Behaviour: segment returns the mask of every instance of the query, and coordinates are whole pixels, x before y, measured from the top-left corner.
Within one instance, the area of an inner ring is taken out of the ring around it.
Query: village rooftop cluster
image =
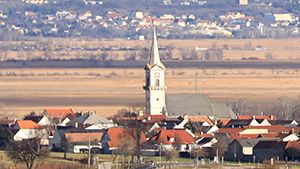
[[[108,119],[100,116],[93,112],[80,113],[76,112],[72,109],[50,109],[46,108],[41,114],[36,114],[32,113],[19,120],[15,120],[1,119],[1,136],[0,145],[1,149],[7,148],[8,142],[8,138],[12,134],[15,141],[30,139],[37,137],[42,133],[41,144],[46,148],[52,151],[58,151],[72,153],[87,153],[90,146],[92,153],[99,154],[119,154],[126,153],[124,149],[124,141],[128,145],[137,146],[129,143],[136,140],[135,132],[141,131],[140,143],[142,156],[158,156],[165,150],[175,149],[183,157],[189,157],[194,149],[201,149],[205,152],[199,157],[213,159],[218,151],[219,158],[225,160],[245,162],[261,162],[272,159],[277,160],[292,160],[299,159],[299,156],[295,156],[300,150],[300,145],[299,136],[300,128],[297,120],[281,120],[271,115],[261,115],[255,116],[245,115],[241,115],[234,119],[223,118],[217,119],[207,116],[174,116],[156,115],[126,116],[117,115]]]
[[[219,12],[218,8],[223,5],[213,1],[193,0],[178,1],[174,0],[162,0],[157,4],[153,4],[165,9],[169,8],[173,8],[179,11],[186,8],[185,12],[172,12],[154,13],[145,9],[141,5],[140,9],[134,10],[115,8],[113,3],[99,0],[84,0],[73,2],[65,2],[38,0],[23,0],[24,8],[20,8],[0,11],[0,25],[4,39],[11,39],[16,36],[7,37],[7,33],[31,36],[70,37],[97,37],[114,38],[137,39],[143,40],[150,37],[149,28],[153,25],[157,27],[161,37],[168,38],[259,38],[282,37],[294,37],[299,36],[299,18],[298,14],[289,11],[297,10],[300,5],[298,1],[292,1],[279,4],[276,1],[272,2],[261,0],[249,1],[245,0],[237,1],[230,9],[226,11]],[[192,11],[196,8],[203,8],[206,10],[210,8],[217,11],[209,16]],[[73,7],[73,10],[66,8],[61,9],[59,5],[65,5],[69,3],[80,5]],[[246,10],[248,7],[257,11],[252,13]],[[49,10],[50,5],[58,8]],[[268,10],[262,11],[257,6],[267,9]],[[74,10],[79,7],[81,10]]]

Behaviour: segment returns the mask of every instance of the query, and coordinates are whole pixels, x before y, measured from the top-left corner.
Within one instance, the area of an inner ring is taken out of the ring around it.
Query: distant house
[[[213,120],[211,119],[207,116],[188,116],[189,122],[193,123],[195,122],[202,123],[202,126],[213,126],[214,124]]]
[[[65,137],[65,133],[76,132],[85,132],[85,129],[75,128],[71,126],[57,126],[53,132],[52,130],[51,137],[49,139],[49,150],[56,151],[62,151],[63,149],[63,144],[66,139]]]
[[[70,120],[71,119],[67,117],[71,115],[75,115],[75,114],[71,108],[70,109],[58,108],[47,108],[46,110],[45,108],[42,114],[42,115],[47,117],[50,121],[55,123],[58,124],[66,125]]]
[[[24,3],[33,4],[39,5],[44,4],[48,4],[48,0],[22,0]]]
[[[241,5],[248,5],[248,0],[238,0],[240,6]]]
[[[15,141],[20,141],[28,139],[36,138],[37,136],[40,140],[41,138],[41,144],[45,145],[49,145],[48,135],[47,130],[42,128],[36,123],[31,120],[17,120],[15,124],[12,127],[12,129],[18,130],[17,131],[13,138],[14,138]]]
[[[288,159],[289,160],[300,160],[300,141],[291,141],[287,143],[285,149],[285,155]]]
[[[51,124],[50,120],[45,116],[33,115],[29,115],[25,117],[24,120],[31,120],[38,124],[38,125],[43,126],[47,126]]]
[[[172,149],[174,148],[180,152],[187,152],[191,151],[192,147],[193,147],[196,145],[194,135],[187,131],[183,129],[175,129],[169,130],[165,129],[161,129],[151,140],[157,145],[160,145],[162,149]]]
[[[252,115],[254,116],[248,115],[241,115],[237,116],[237,119],[242,120],[248,120],[252,119],[250,120],[254,119],[261,120],[266,120],[264,119],[269,120],[277,120],[277,117],[273,115]]]
[[[65,134],[64,132],[66,144],[68,145],[68,152],[79,153],[83,152],[88,151],[89,147],[93,153],[100,153],[102,147],[100,142],[103,134],[103,132],[83,132],[85,133],[79,132],[81,133],[75,132],[66,132]],[[90,143],[90,148],[89,146]]]
[[[103,5],[103,1],[101,0],[83,0],[84,4],[87,5]]]
[[[270,123],[273,125],[277,125],[292,126],[297,126],[300,124],[295,120],[270,120]]]
[[[295,20],[295,18],[293,14],[285,13],[281,13],[279,14],[274,14],[275,20],[277,22],[287,21],[288,22],[294,22]]]
[[[275,161],[278,157],[280,160],[284,160],[284,152],[286,143],[277,140],[271,139],[237,139],[232,142],[229,146],[228,150],[229,150],[226,155],[226,158],[230,160],[249,162],[254,162],[252,161],[261,162],[265,160],[270,160],[272,157]]]
[[[197,146],[200,146],[202,148],[212,148],[213,145],[218,142],[214,137],[212,134],[206,134],[200,133],[202,134],[198,134],[197,137],[196,142]]]
[[[9,143],[8,141],[11,136],[12,135],[16,133],[17,131],[18,130],[14,130],[9,127],[14,124],[14,120],[11,120],[7,118],[1,118],[0,121],[0,149],[4,149],[7,148],[7,147]]]
[[[112,127],[114,128],[109,128],[103,135],[101,139],[102,151],[102,153],[106,154],[115,153],[119,153],[119,152],[124,145],[123,143],[130,145],[135,139],[134,134],[135,136],[135,130],[132,128],[116,127]],[[141,133],[141,138],[140,140],[141,144],[145,142],[146,141],[146,137],[144,133]]]
[[[88,117],[83,121],[83,124],[87,130],[96,130],[107,129],[113,127],[117,126],[116,125],[114,122],[103,117],[102,117],[95,113],[90,113]]]
[[[284,152],[286,144],[284,142],[276,140],[260,140],[254,147],[253,154],[255,157],[256,161],[261,162],[266,160],[270,160],[272,157],[275,161],[275,159],[284,160]]]
[[[253,152],[254,146],[260,141],[257,139],[236,139],[231,143],[229,144],[227,153],[226,158],[233,161],[247,161],[252,162],[253,160]]]

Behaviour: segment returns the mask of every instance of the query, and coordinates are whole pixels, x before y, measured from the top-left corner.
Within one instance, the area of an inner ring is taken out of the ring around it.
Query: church
[[[227,104],[223,103],[216,103],[211,101],[208,95],[200,94],[189,94],[185,93],[181,94],[166,94],[166,89],[165,76],[166,68],[164,64],[160,60],[158,44],[156,32],[154,29],[153,34],[149,60],[145,67],[145,84],[143,87],[145,91],[145,106],[146,108],[145,113],[151,115],[182,116],[186,114],[190,116],[208,116],[212,117],[216,119],[221,118],[235,118],[235,115],[232,110]]]

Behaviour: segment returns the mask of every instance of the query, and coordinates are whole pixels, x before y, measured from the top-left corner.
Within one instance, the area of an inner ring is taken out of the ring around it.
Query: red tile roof
[[[123,141],[122,137],[123,138],[129,137],[128,139],[132,138],[133,139],[135,138],[131,135],[133,135],[135,131],[133,128],[114,127],[108,129],[107,133],[110,139],[110,141],[108,141],[108,144],[110,148],[116,148],[121,146],[121,141]],[[141,143],[145,142],[147,139],[144,133],[142,133],[141,138]]]
[[[38,129],[39,127],[39,125],[31,120],[17,120],[16,123],[20,129]]]
[[[221,128],[216,132],[221,133],[228,133],[230,138],[231,139],[233,140],[239,138],[239,133],[245,129],[242,128]]]
[[[218,124],[222,126],[226,126],[230,121],[232,119],[228,118],[223,118],[219,120],[218,123]]]
[[[257,134],[238,134],[235,139],[243,139],[241,138],[250,139],[254,139],[259,137],[261,135]]]
[[[166,119],[166,116],[164,115],[146,115],[142,116],[142,118],[147,120],[148,123],[154,123],[162,121]]]
[[[257,119],[261,119],[264,120],[262,119],[272,120],[276,120],[276,116],[272,115],[253,115],[255,116],[247,115],[240,115],[236,117],[238,118],[236,119],[243,120]]]
[[[182,130],[178,130],[174,129],[170,130],[165,129],[161,129],[159,133],[154,139],[158,144],[162,143],[163,144],[194,144],[195,142],[195,140],[192,135],[187,132],[188,131]]]
[[[56,118],[60,118],[62,119],[68,116],[69,115],[73,115],[74,113],[72,109],[71,108],[67,109],[66,107],[66,109],[60,108],[49,108],[45,109],[43,113],[48,115],[49,117]]]
[[[197,133],[197,137],[200,138],[213,138],[214,136],[212,134],[202,133]]]
[[[204,122],[202,123],[207,122],[210,126],[214,125],[213,121],[207,116],[189,116],[189,121],[192,122]]]
[[[291,148],[296,149],[299,151],[300,151],[300,141],[289,141],[286,146],[285,149]]]
[[[91,132],[87,133],[65,133],[65,136],[68,143],[86,142],[89,142],[89,140],[92,142],[98,142],[100,141],[103,134],[102,132]]]

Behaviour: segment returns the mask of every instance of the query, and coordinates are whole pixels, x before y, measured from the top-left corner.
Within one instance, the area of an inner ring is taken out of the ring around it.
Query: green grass
[[[67,153],[67,159],[63,159],[64,154],[59,152],[51,152],[47,158],[42,161],[44,164],[56,162],[57,163],[63,163],[67,164],[70,163],[79,164],[80,162],[79,161],[83,159],[87,159],[88,155],[87,154]],[[264,164],[241,163],[231,162],[224,162],[224,165],[228,167],[233,166],[238,166],[242,168],[252,167],[259,168],[264,168]],[[9,166],[14,164],[6,155],[4,151],[0,151],[0,160],[1,164],[4,164]],[[111,161],[111,163],[115,156],[116,157],[115,155],[107,154],[99,154],[97,155],[101,162],[102,161]],[[153,156],[144,156],[143,159],[145,161],[154,161],[161,162],[159,161],[165,162],[165,157]],[[178,162],[193,163],[193,159],[185,158],[174,158],[173,162],[177,161]],[[206,160],[206,165],[203,167],[208,168],[212,168],[210,167],[217,168],[222,168],[222,165],[208,164]],[[300,169],[300,165],[288,165],[293,169]],[[123,157],[119,155],[117,160],[121,164],[122,158]],[[130,157],[124,157],[124,161],[130,161]],[[184,169],[192,169],[188,167],[184,167],[186,168],[181,168]],[[281,167],[285,167],[282,164]],[[198,167],[201,168],[201,165]]]

